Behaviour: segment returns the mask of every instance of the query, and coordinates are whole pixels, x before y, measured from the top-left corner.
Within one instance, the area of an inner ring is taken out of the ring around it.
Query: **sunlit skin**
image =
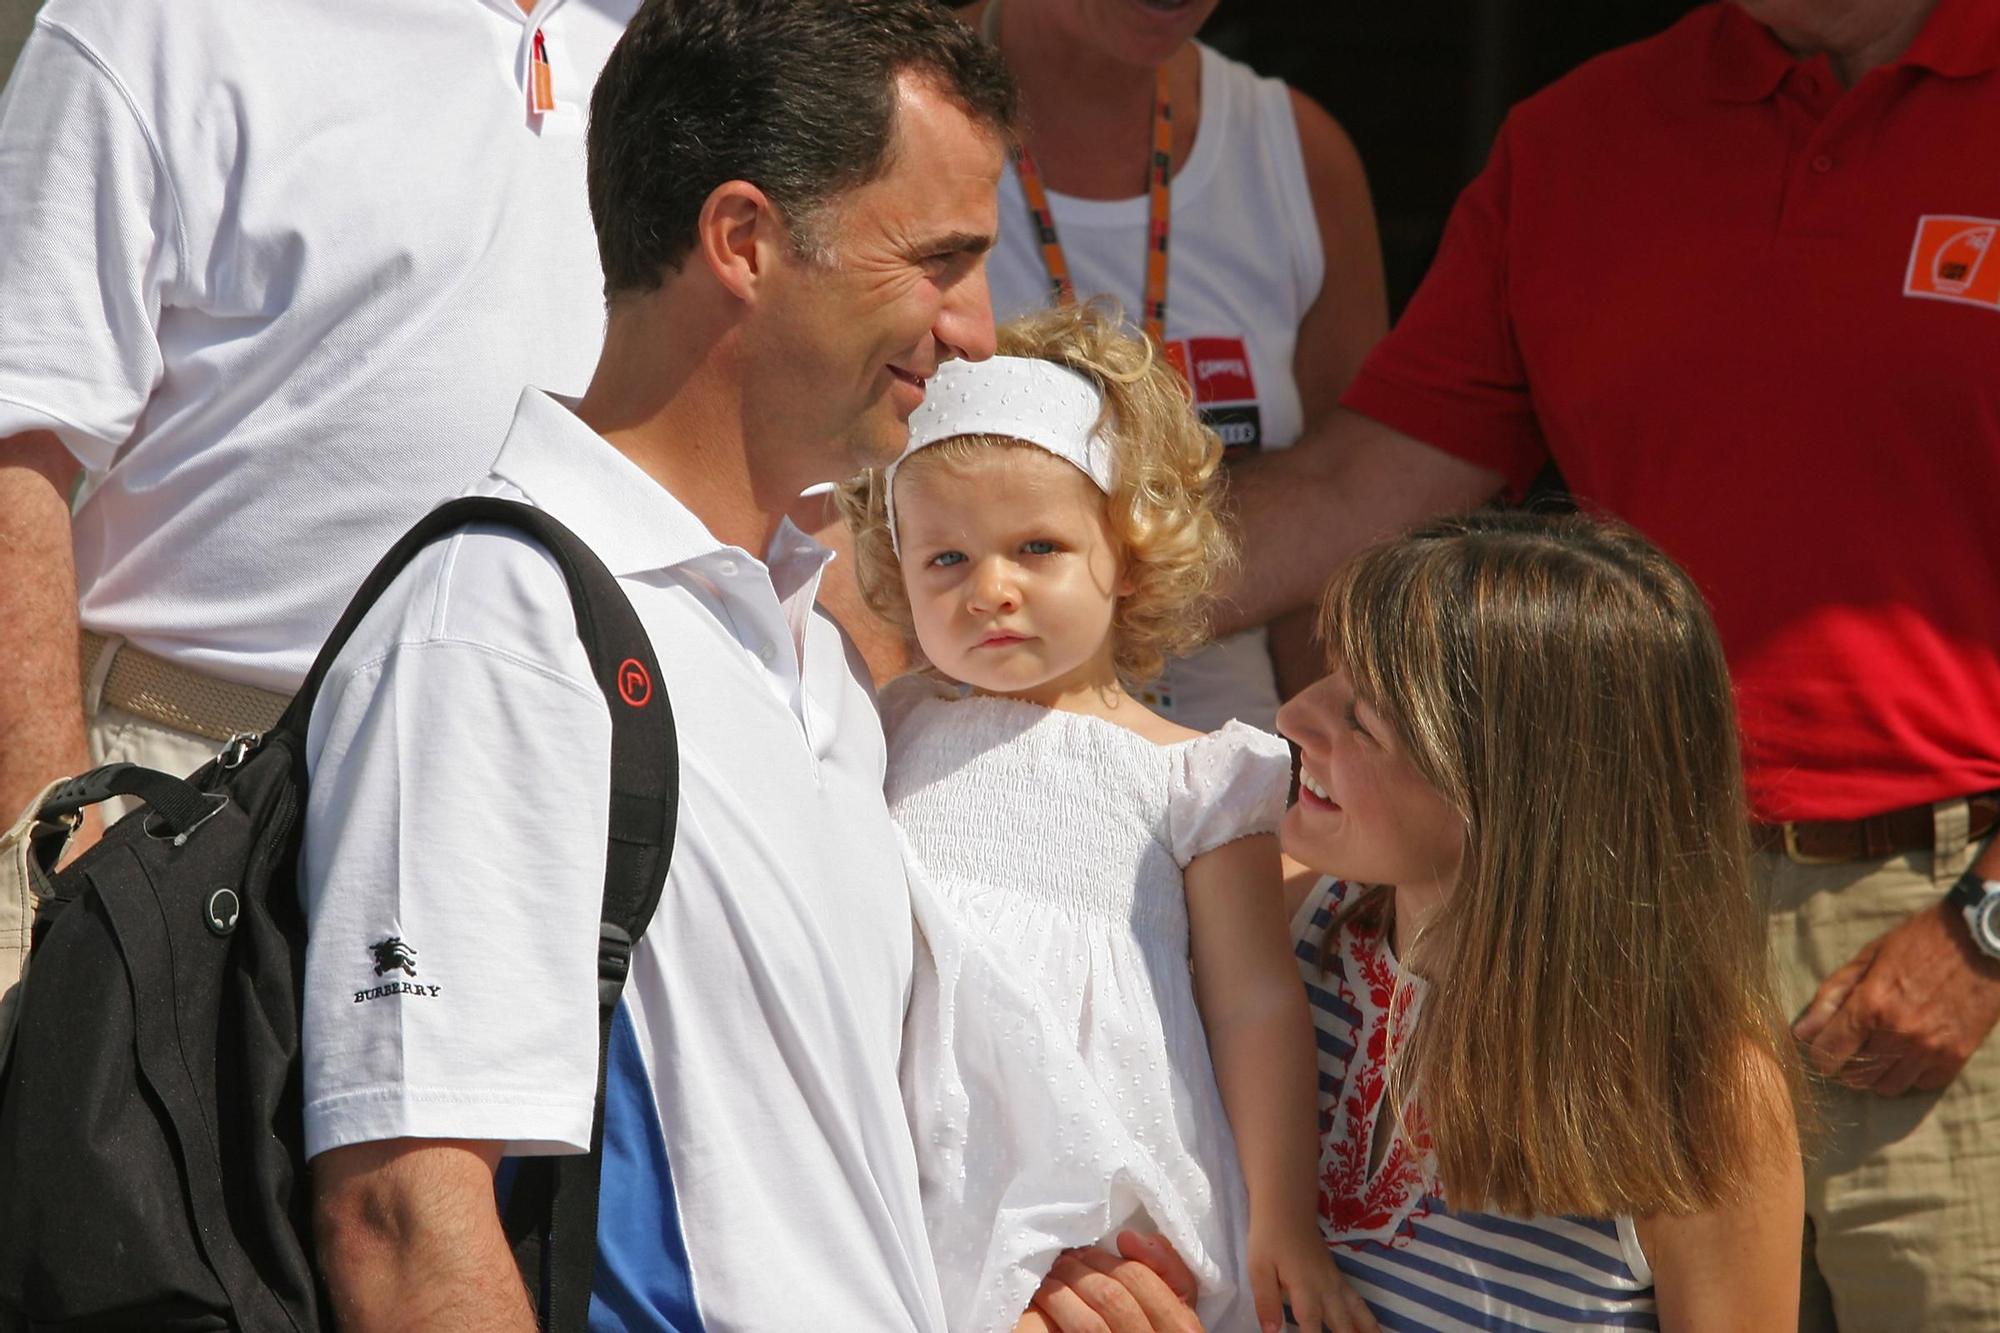
[[[1017,11],[1025,28],[1046,28],[1048,37],[1098,57],[1148,71],[1177,54],[1197,33],[1217,7],[1219,0],[1070,0],[1005,0],[1004,11]],[[1017,19],[1007,18],[1010,27]]]
[[[1277,717],[1279,731],[1300,747],[1301,784],[1298,801],[1286,814],[1278,832],[1286,854],[1313,869],[1358,883],[1395,886],[1395,947],[1407,957],[1407,945],[1450,896],[1461,870],[1465,824],[1443,796],[1422,776],[1380,710],[1356,696],[1346,670],[1341,667],[1285,704]]]
[[[1035,446],[990,447],[961,462],[918,453],[895,478],[901,566],[920,647],[934,668],[982,693],[1015,698],[1062,710],[1111,716],[1128,725],[1143,709],[1127,697],[1115,673],[1111,625],[1123,584],[1120,553],[1105,518],[1105,496],[1079,468]]]
[[[757,320],[746,332],[746,352],[761,364],[789,367],[764,398],[744,409],[815,455],[803,461],[801,485],[836,480],[895,459],[906,443],[908,418],[923,401],[924,383],[941,362],[954,357],[981,360],[993,353],[993,322],[984,264],[998,227],[995,192],[1004,153],[998,139],[923,81],[906,76],[899,83],[897,143],[886,174],[851,191],[816,222],[816,238],[829,253],[817,259],[778,250],[761,296],[781,317]]]
[[[1000,45],[1019,83],[1025,117],[1025,141],[1049,190],[1074,197],[1112,199],[1144,194],[1152,141],[1156,70],[1167,70],[1174,113],[1171,156],[1175,171],[1186,163],[1200,119],[1200,55],[1192,39],[1215,8],[1215,0],[1156,5],[1140,0],[1005,0],[1000,15]],[[987,5],[965,14],[974,25],[984,22]]]

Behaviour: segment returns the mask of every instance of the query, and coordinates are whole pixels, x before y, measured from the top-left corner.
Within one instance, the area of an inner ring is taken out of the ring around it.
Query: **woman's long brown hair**
[[[1420,771],[1464,816],[1467,842],[1456,892],[1415,944],[1409,963],[1432,978],[1417,1024],[1393,1065],[1395,1084],[1420,1103],[1452,1206],[1514,1214],[1641,1215],[1696,1212],[1734,1198],[1772,1132],[1791,1133],[1782,1097],[1798,1100],[1802,1079],[1771,980],[1764,909],[1749,872],[1748,829],[1730,683],[1716,632],[1697,588],[1666,556],[1627,528],[1587,519],[1488,513],[1435,523],[1357,556],[1330,587],[1321,616],[1330,657],[1346,665],[1357,693],[1390,720]]]

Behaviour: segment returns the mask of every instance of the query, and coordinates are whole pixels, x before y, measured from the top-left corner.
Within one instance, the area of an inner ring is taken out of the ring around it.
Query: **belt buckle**
[[[1788,859],[1797,864],[1811,866],[1842,864],[1852,859],[1846,856],[1829,856],[1808,854],[1801,849],[1797,841],[1796,822],[1786,821],[1781,826],[1784,852]]]

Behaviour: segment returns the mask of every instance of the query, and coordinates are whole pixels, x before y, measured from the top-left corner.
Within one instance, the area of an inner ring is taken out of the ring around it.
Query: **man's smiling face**
[[[997,233],[996,191],[1003,155],[1000,139],[924,79],[906,74],[898,79],[897,124],[887,171],[835,200],[818,220],[820,254],[789,257],[757,354],[774,359],[767,380],[796,429],[787,432],[819,453],[804,463],[808,481],[837,480],[896,459],[908,439],[908,417],[923,400],[924,382],[944,359],[983,359],[994,352],[993,318],[983,263]]]

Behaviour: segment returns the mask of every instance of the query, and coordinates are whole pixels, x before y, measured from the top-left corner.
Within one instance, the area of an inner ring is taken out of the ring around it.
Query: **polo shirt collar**
[[[517,0],[477,0],[486,7],[498,11],[522,25],[545,22],[565,4],[567,0],[535,0],[532,12],[522,9]]]
[[[1763,24],[1759,24],[1731,0],[1724,0],[1715,7],[1707,75],[1708,92],[1715,100],[1734,103],[1756,103],[1774,94],[1797,59]]]
[[[1773,34],[1730,0],[1723,0],[1716,8],[1708,71],[1708,88],[1712,97],[1723,102],[1754,103],[1773,95],[1798,59]],[[1907,51],[1890,66],[1912,66],[1947,77],[1975,77],[2000,69],[2000,14],[1992,0],[1937,0],[1936,6]]]
[[[1898,63],[1918,67],[1948,78],[1977,77],[2000,69],[2000,11],[1991,0],[1939,0],[1926,23]]]
[[[493,475],[518,487],[530,500],[567,524],[602,559],[614,575],[631,575],[671,568],[715,556],[728,549],[675,496],[584,423],[563,400],[535,388],[527,388],[519,398],[514,421],[492,467]],[[796,546],[802,534],[778,534]]]

